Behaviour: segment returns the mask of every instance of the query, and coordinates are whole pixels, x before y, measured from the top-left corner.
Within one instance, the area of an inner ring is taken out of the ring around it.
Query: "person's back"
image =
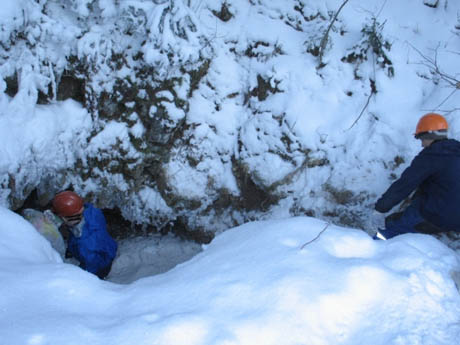
[[[421,213],[428,221],[446,230],[460,230],[460,142],[452,139],[447,139],[436,141],[420,153],[426,163],[432,166],[433,172],[420,186],[422,194]]]
[[[111,264],[116,255],[117,247],[116,243],[108,233],[106,227],[106,222],[101,210],[88,203],[84,203],[84,208],[81,233],[78,237],[71,230],[68,242],[68,249],[71,255],[78,259],[82,268],[99,276],[104,276],[109,273]]]

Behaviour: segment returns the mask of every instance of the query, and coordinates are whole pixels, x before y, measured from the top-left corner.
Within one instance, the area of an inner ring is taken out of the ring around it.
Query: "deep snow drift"
[[[129,285],[119,285],[104,281],[72,265],[63,263],[47,241],[24,219],[8,210],[1,207],[0,242],[0,344],[96,344],[221,345],[367,344],[385,345],[398,344],[455,345],[460,337],[460,295],[451,277],[453,269],[458,270],[460,262],[454,252],[432,237],[414,234],[404,235],[388,241],[374,241],[362,231],[342,228],[311,218],[298,218],[250,223],[230,230],[220,235],[198,255],[166,273],[141,279]]]

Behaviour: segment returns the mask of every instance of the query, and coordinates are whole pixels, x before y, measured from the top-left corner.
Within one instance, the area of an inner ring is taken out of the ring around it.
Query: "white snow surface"
[[[102,280],[70,264],[63,263],[52,247],[21,216],[1,207],[0,245],[0,343],[5,345],[28,344],[143,344],[174,345],[223,344],[227,345],[280,344],[374,344],[378,345],[403,344],[457,344],[460,336],[460,295],[451,276],[453,270],[459,268],[459,259],[453,251],[430,236],[414,234],[404,235],[388,241],[375,241],[362,231],[342,228],[313,218],[301,217],[282,220],[253,222],[229,230],[215,238],[201,253],[165,273],[140,279],[126,286]]]

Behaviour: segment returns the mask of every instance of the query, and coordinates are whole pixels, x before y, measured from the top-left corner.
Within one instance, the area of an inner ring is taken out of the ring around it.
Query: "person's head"
[[[426,147],[430,145],[435,141],[440,140],[448,138],[447,137],[448,124],[446,120],[442,115],[435,113],[428,113],[421,117],[417,124],[415,133],[414,135],[416,139],[420,139],[423,147]]]
[[[66,224],[71,225],[75,225],[79,223],[82,219],[84,207],[84,203],[82,198],[74,192],[70,191],[64,191],[57,194],[54,198],[52,204],[54,212],[63,219]]]

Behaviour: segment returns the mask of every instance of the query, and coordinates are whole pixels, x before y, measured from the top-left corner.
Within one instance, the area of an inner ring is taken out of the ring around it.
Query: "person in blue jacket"
[[[79,261],[81,268],[96,275],[103,280],[109,273],[117,251],[117,244],[107,231],[107,227],[105,218],[101,210],[88,203],[84,203],[83,199],[77,194],[71,191],[64,191],[57,194],[54,198],[52,204],[53,211],[63,220],[60,231],[68,235],[67,242],[67,252],[66,256],[73,257]]]
[[[412,192],[416,191],[410,204],[403,212],[387,217],[384,229],[378,231],[373,239],[388,239],[401,234],[418,232],[427,233],[432,233],[452,231],[460,231],[460,142],[447,138],[448,125],[446,119],[438,113],[428,113],[421,118],[416,126],[415,138],[420,139],[423,149],[413,160],[410,165],[377,201],[375,205],[375,210],[381,213],[386,213],[409,196]]]

